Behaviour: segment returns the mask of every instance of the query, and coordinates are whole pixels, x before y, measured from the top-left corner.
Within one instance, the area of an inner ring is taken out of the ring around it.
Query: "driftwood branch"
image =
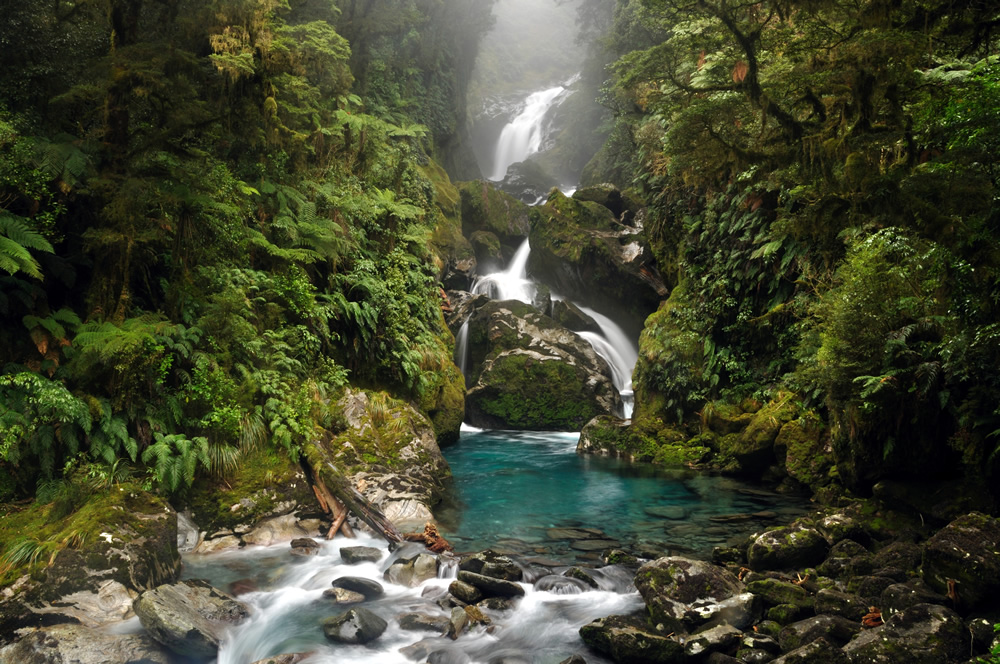
[[[328,465],[332,471],[328,478],[330,482],[329,487],[316,475],[315,481],[329,496],[333,500],[338,500],[346,506],[345,514],[348,510],[363,521],[375,531],[391,542],[404,542],[404,537],[386,516],[372,503],[361,494],[345,479],[334,465],[328,461]]]

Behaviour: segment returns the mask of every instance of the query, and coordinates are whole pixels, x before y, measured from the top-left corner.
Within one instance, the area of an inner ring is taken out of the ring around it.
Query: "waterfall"
[[[521,113],[505,126],[498,140],[493,172],[489,179],[495,181],[503,180],[510,165],[524,160],[541,149],[545,134],[545,127],[544,123],[550,109],[562,102],[566,97],[567,88],[561,85],[549,89],[533,93],[526,99],[524,108]]]
[[[601,331],[600,335],[590,332],[579,332],[594,348],[595,352],[607,361],[611,369],[614,383],[621,395],[624,407],[624,419],[632,418],[633,405],[632,374],[638,358],[638,349],[626,333],[610,318],[588,307],[577,305],[580,310],[591,317],[598,325]]]
[[[495,300],[517,300],[531,304],[536,290],[533,282],[527,278],[526,266],[530,250],[529,240],[525,239],[516,252],[507,268],[503,271],[479,277],[475,281],[471,291],[476,294],[483,294]]]
[[[456,337],[455,358],[455,362],[463,375],[466,375],[467,368],[468,348],[468,333],[469,321],[467,318],[462,324]]]

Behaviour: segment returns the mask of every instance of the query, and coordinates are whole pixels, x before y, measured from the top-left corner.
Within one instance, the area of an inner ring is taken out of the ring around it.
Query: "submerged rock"
[[[345,564],[355,565],[365,562],[379,562],[382,557],[382,550],[374,547],[359,546],[343,547],[338,550]]]
[[[369,610],[359,607],[325,620],[322,624],[323,632],[328,639],[342,643],[355,644],[362,644],[370,642],[382,635],[388,626],[386,621]]]
[[[175,653],[187,657],[211,658],[215,656],[224,630],[243,621],[249,614],[247,606],[202,581],[188,580],[176,584],[164,585],[142,593],[135,601],[134,610],[144,628],[157,641]]]

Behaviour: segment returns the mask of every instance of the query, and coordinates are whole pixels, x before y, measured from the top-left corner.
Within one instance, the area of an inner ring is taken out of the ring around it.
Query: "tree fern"
[[[0,210],[0,268],[13,275],[19,272],[23,272],[37,279],[42,279],[42,274],[38,262],[31,254],[29,250],[43,251],[49,253],[53,252],[52,246],[43,236],[31,229],[24,219],[5,211]]]
[[[172,493],[193,483],[198,465],[210,470],[211,464],[207,439],[203,437],[188,438],[181,434],[173,434],[165,435],[155,431],[154,443],[142,452],[142,461],[147,464],[153,463],[153,472],[156,479],[167,491]]]

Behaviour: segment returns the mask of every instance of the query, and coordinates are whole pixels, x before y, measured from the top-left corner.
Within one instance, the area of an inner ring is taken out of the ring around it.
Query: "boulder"
[[[347,479],[402,532],[423,529],[425,522],[433,520],[431,509],[445,494],[445,482],[450,476],[450,470],[439,449],[434,428],[429,420],[411,404],[394,398],[383,392],[367,392],[359,390],[347,390],[334,406],[346,425],[340,432],[329,431],[305,445],[304,454],[311,468],[327,486],[335,486]]]
[[[326,600],[331,601],[334,603],[343,605],[360,603],[366,601],[366,597],[361,593],[343,588],[334,587],[323,591],[322,597]]]
[[[792,605],[802,609],[812,609],[816,600],[800,585],[778,579],[766,578],[752,581],[746,585],[746,590],[760,597],[767,607],[782,605]]]
[[[500,240],[495,234],[489,231],[478,230],[469,235],[469,241],[475,254],[478,266],[477,270],[478,274],[486,275],[502,271],[506,262],[504,258]]]
[[[331,585],[335,588],[340,588],[359,593],[369,600],[382,596],[385,593],[383,587],[377,582],[361,577],[356,577],[346,576],[335,579]]]
[[[747,552],[748,566],[756,571],[765,570],[799,569],[816,565],[825,559],[829,549],[828,541],[815,529],[799,523],[765,532],[752,541]]]
[[[848,664],[848,659],[843,650],[824,638],[820,638],[804,646],[773,660],[771,664]]]
[[[0,650],[0,661],[7,663],[40,664],[124,664],[136,662],[147,664],[171,664],[172,658],[147,634],[110,634],[103,630],[74,624],[62,624],[34,630],[24,635],[15,643]]]
[[[412,631],[427,631],[442,634],[446,632],[450,623],[449,618],[444,616],[413,612],[404,614],[398,617],[398,622],[401,629]]]
[[[880,597],[880,601],[877,605],[885,617],[902,611],[918,604],[947,604],[951,601],[945,596],[934,591],[920,579],[913,579],[904,583],[892,584],[883,590]]]
[[[1000,589],[1000,524],[998,519],[976,511],[957,518],[937,532],[924,543],[922,572],[923,578],[931,588],[942,594],[957,593],[961,608],[974,609],[995,601]]]
[[[458,580],[471,585],[478,589],[486,596],[511,598],[523,596],[525,593],[524,588],[517,583],[505,580],[482,575],[467,571],[462,570],[458,572]]]
[[[814,608],[817,614],[826,614],[840,616],[859,623],[861,618],[869,612],[867,603],[858,595],[841,592],[833,589],[825,588],[816,592]],[[885,604],[879,604],[883,612],[885,611]]]
[[[188,580],[173,584],[166,584],[142,593],[134,602],[133,608],[142,625],[155,640],[181,656],[199,658],[210,658],[215,656],[224,630],[245,620],[250,613],[245,605],[201,580]]]
[[[724,623],[698,632],[683,639],[684,652],[688,657],[695,658],[704,656],[708,653],[729,650],[738,643],[743,635],[741,630]]]
[[[690,605],[685,615],[685,622],[694,625],[705,623],[709,625],[727,624],[741,630],[748,629],[761,619],[763,611],[763,603],[758,596],[748,592],[744,592],[720,601],[700,600],[695,602]]]
[[[523,571],[512,559],[507,556],[499,554],[490,549],[461,558],[459,569],[510,581],[520,581],[523,577]]]
[[[578,454],[592,454],[624,459],[633,462],[648,462],[670,467],[686,467],[707,457],[711,450],[701,444],[698,439],[687,440],[685,434],[676,429],[664,426],[653,430],[640,424],[635,420],[624,420],[614,416],[601,415],[588,422],[581,432],[576,450]],[[661,518],[678,518],[667,516]]]
[[[742,472],[754,475],[759,475],[775,462],[778,452],[775,448],[775,442],[783,426],[797,416],[798,410],[790,395],[786,393],[776,400],[769,403],[753,414],[745,428],[738,433],[724,436],[720,439],[720,454],[733,459],[736,463],[736,468]]]
[[[882,664],[939,664],[943,662],[963,660],[968,657],[967,633],[963,621],[955,612],[944,606],[928,604],[918,604],[892,616],[881,626],[866,631],[845,646],[844,650],[852,664],[867,664],[871,662]]]
[[[383,554],[382,550],[374,547],[358,546],[353,546],[349,547],[340,547],[339,552],[344,563],[352,565],[359,564],[365,562],[379,562]]]
[[[330,640],[342,643],[355,644],[363,644],[371,642],[381,636],[388,626],[386,621],[374,613],[362,607],[358,607],[336,616],[323,621],[322,628],[325,635]]]
[[[410,559],[395,561],[384,573],[384,577],[387,581],[408,587],[415,587],[424,581],[437,577],[438,563],[437,557],[426,553],[422,553]]]
[[[839,616],[823,615],[819,615],[791,623],[785,626],[778,635],[778,641],[783,651],[793,651],[820,638],[824,638],[832,643],[842,645],[860,631],[861,627],[860,621],[853,621]]]
[[[639,322],[656,309],[660,301],[666,298],[669,291],[658,269],[656,261],[641,229],[621,224],[609,209],[597,203],[569,198],[554,189],[544,204],[531,209],[532,222],[530,236],[532,251],[528,261],[529,272],[564,296]]]
[[[474,604],[483,599],[484,595],[479,589],[472,585],[463,581],[455,580],[449,586],[448,590],[454,597],[463,602],[469,604]]]
[[[553,300],[552,307],[551,317],[559,324],[568,329],[576,332],[585,331],[597,333],[601,333],[601,329],[597,322],[589,315],[580,310],[578,306],[571,302],[566,300]]]
[[[469,424],[486,428],[548,430],[578,430],[596,415],[622,413],[621,397],[614,386],[609,366],[582,337],[560,326],[528,305],[517,301],[491,301],[477,310],[470,319],[468,337],[468,368],[471,387],[467,393],[466,420]]]
[[[653,624],[662,624],[667,631],[685,631],[684,622],[689,606],[700,601],[712,600],[717,602],[730,598],[743,592],[743,584],[728,570],[706,562],[679,557],[663,557],[645,564],[636,573],[634,584],[644,599]]]
[[[688,660],[683,645],[662,635],[650,631],[641,616],[624,616],[614,615],[596,620],[580,628],[580,634],[584,642],[592,648],[611,657],[617,664],[680,664]]]
[[[530,226],[529,207],[522,202],[485,181],[472,181],[457,184],[461,199],[461,213],[463,235],[468,238],[478,231],[484,231],[490,233],[498,239],[499,243],[512,249],[517,247],[524,238],[528,237]]]
[[[293,539],[290,543],[291,549],[290,553],[295,556],[306,557],[317,555],[320,549],[320,544],[311,538],[299,538]]]
[[[458,638],[459,635],[469,627],[469,616],[466,612],[463,607],[454,607],[451,612],[446,629],[446,635],[453,640]]]

